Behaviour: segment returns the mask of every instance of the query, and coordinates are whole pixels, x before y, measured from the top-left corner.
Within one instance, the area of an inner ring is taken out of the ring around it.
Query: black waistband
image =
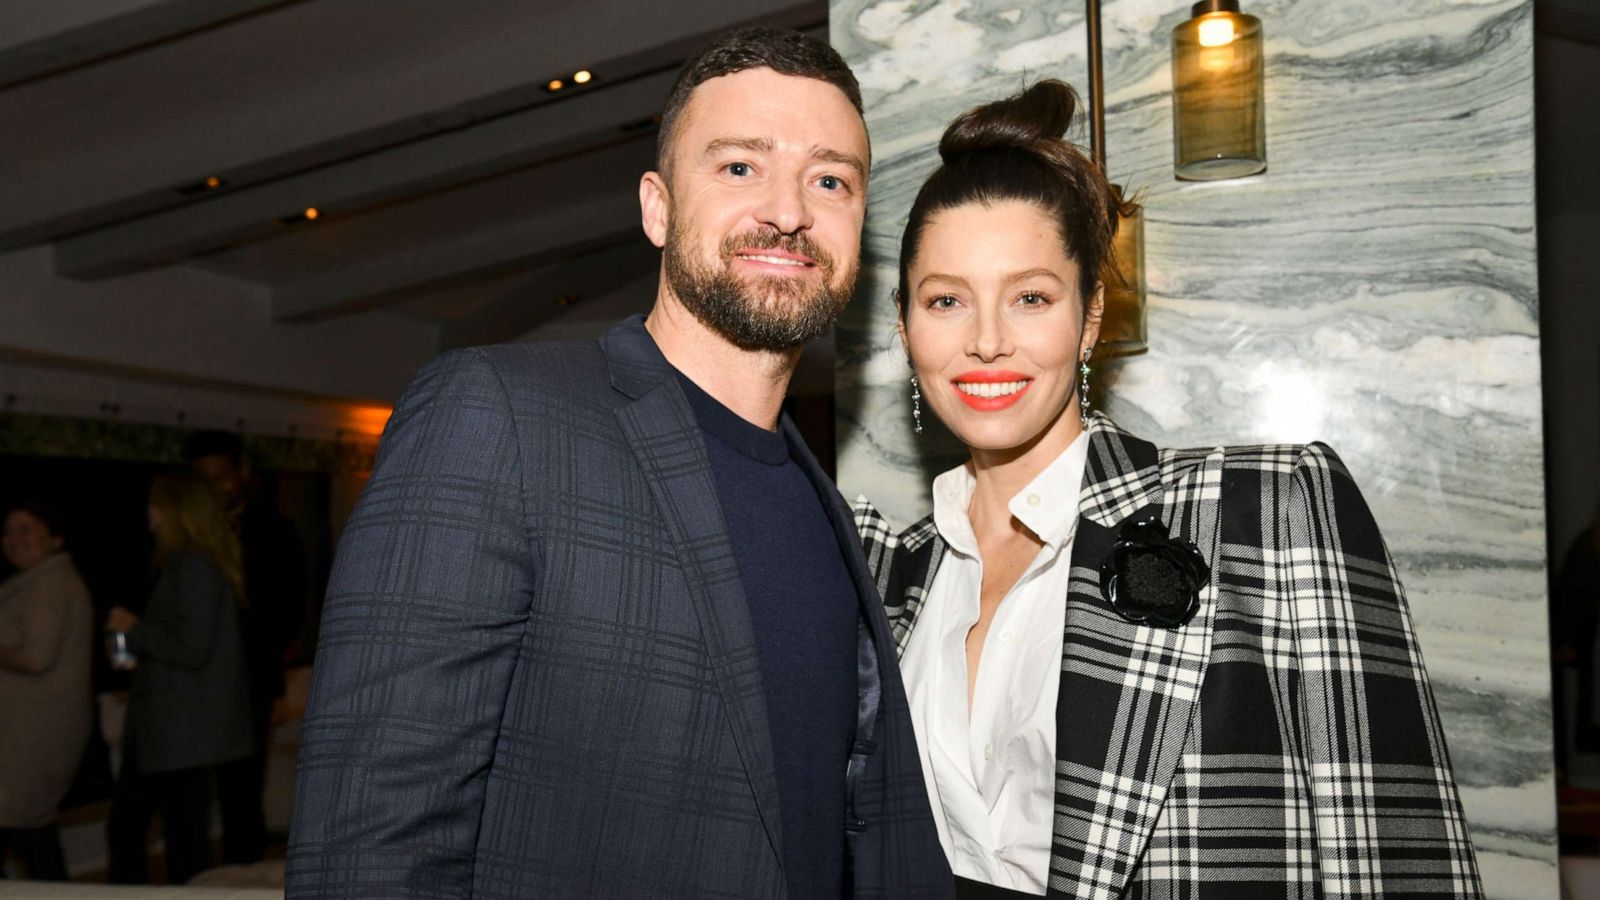
[[[1038,896],[1014,890],[955,876],[955,900],[1034,900]]]

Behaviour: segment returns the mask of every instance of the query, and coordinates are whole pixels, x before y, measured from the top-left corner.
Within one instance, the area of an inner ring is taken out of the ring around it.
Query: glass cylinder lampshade
[[[1173,30],[1174,142],[1176,178],[1198,181],[1238,178],[1266,170],[1263,40],[1260,19],[1240,13],[1238,0],[1202,0],[1192,6],[1192,17]]]
[[[1147,350],[1145,314],[1146,300],[1143,277],[1144,271],[1143,236],[1144,226],[1142,205],[1130,216],[1120,216],[1113,246],[1113,255],[1106,260],[1101,280],[1104,285],[1104,309],[1097,348],[1110,355],[1131,355]],[[1122,197],[1122,187],[1113,185],[1113,189]]]

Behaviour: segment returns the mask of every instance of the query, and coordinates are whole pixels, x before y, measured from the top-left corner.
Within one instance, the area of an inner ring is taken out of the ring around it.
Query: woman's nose
[[[990,362],[1009,354],[1011,342],[997,309],[980,309],[973,319],[973,327],[968,350],[968,354],[984,362]]]

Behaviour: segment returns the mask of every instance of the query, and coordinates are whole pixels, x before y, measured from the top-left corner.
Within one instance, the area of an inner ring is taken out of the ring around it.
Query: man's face
[[[197,476],[209,482],[227,501],[231,507],[243,497],[244,479],[240,464],[227,454],[215,454],[194,459],[191,464],[191,471]]]
[[[683,304],[705,324],[743,349],[790,350],[827,331],[852,295],[858,274],[869,149],[864,124],[845,94],[829,83],[759,68],[711,79],[695,89],[679,117],[672,143],[665,234],[651,236],[663,247],[667,284]]]

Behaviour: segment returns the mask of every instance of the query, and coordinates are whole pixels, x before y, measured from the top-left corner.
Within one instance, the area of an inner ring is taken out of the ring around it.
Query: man
[[[299,632],[305,614],[307,578],[305,557],[298,533],[289,520],[250,497],[250,482],[243,461],[243,445],[239,435],[220,431],[198,431],[187,439],[183,448],[193,473],[210,482],[223,496],[241,541],[246,606],[239,616],[246,653],[256,745],[252,756],[217,767],[216,780],[223,830],[223,863],[248,864],[263,858],[265,838],[263,792],[273,706],[285,691],[284,657]]]
[[[645,234],[665,252],[654,309],[593,343],[509,345],[448,354],[423,370],[393,414],[373,477],[345,532],[330,586],[302,750],[288,868],[289,897],[947,897],[952,882],[929,814],[893,647],[846,508],[779,409],[803,343],[827,329],[853,290],[859,259],[869,149],[855,79],[830,47],[793,32],[748,28],[722,36],[686,64],[664,111],[656,167],[639,184]]]

